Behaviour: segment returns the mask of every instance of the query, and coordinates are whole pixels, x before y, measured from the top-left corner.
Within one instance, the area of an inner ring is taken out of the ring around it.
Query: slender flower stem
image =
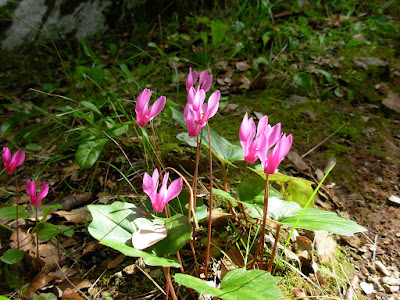
[[[195,220],[196,206],[197,183],[198,171],[200,157],[201,151],[202,140],[203,132],[203,127],[200,131],[200,135],[201,136],[197,135],[197,140],[196,157],[195,166],[192,183],[192,193],[193,202],[192,200],[193,215],[194,215],[193,219]],[[192,240],[194,244],[196,230],[198,226],[197,225],[197,223],[195,223],[196,226],[192,226]]]
[[[16,192],[16,201],[17,199],[16,208],[16,226],[17,244],[17,249],[20,249],[19,229],[19,201],[18,188],[17,175],[15,172],[15,176]]]
[[[39,254],[39,243],[38,226],[38,206],[35,206],[36,223],[36,252],[37,250],[36,261],[38,270],[40,271]]]
[[[225,162],[221,162],[224,187],[225,192],[229,193],[228,188],[226,173],[226,166]],[[239,224],[240,226],[240,221],[237,216],[234,210],[230,201],[228,200],[227,200],[230,212],[235,222]]]
[[[261,259],[259,268],[262,269],[263,265],[264,244],[264,240],[266,219],[268,211],[268,201],[269,187],[269,183],[268,174],[266,174],[266,181],[265,190],[264,201],[263,218],[261,232],[260,240],[256,249],[254,256],[253,262],[251,266],[251,270],[254,266],[256,262],[261,248]]]
[[[180,267],[182,274],[186,274],[185,273],[183,265],[180,254],[179,250],[176,255],[178,260],[180,264]],[[192,289],[190,288],[188,288],[189,291],[192,297],[192,299],[194,299],[195,300],[196,298],[194,293]]]
[[[162,178],[162,173],[161,162],[161,158],[160,158],[157,144],[155,132],[154,128],[153,123],[151,120],[150,123],[152,131],[154,143],[156,159],[157,161],[158,167],[160,171],[160,178]]]
[[[167,284],[167,291],[169,288],[169,291],[171,294],[173,300],[177,300],[177,297],[174,290],[170,275],[170,267],[164,267],[164,273],[166,278]],[[166,299],[168,299],[168,291],[166,294]]]
[[[269,190],[269,180],[268,175],[270,174],[266,174],[266,183],[265,187],[264,204],[263,215],[262,226],[260,244],[261,252],[261,256],[260,269],[264,268],[263,267],[264,244],[265,235],[265,231],[266,221],[268,210]]]
[[[211,143],[210,134],[210,130],[208,122],[206,122],[207,126],[207,130],[209,146],[209,160],[210,178],[209,207],[208,228],[207,238],[207,242],[205,266],[205,274],[207,275],[208,268],[210,260],[210,253],[211,233],[212,212],[213,206],[213,177],[212,160]]]
[[[275,239],[273,248],[270,259],[268,264],[267,271],[271,273],[272,271],[272,267],[274,259],[276,253],[276,249],[277,247],[279,234],[281,226],[282,225],[278,224],[277,225],[275,236]]]

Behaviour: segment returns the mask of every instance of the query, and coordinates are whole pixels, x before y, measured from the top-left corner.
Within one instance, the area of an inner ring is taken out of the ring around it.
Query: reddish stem
[[[167,284],[167,288],[166,299],[168,299],[168,288],[173,300],[177,300],[177,297],[174,290],[171,279],[170,274],[170,268],[168,267],[164,267],[164,273],[166,278]]]
[[[213,180],[212,159],[211,142],[210,135],[210,131],[208,122],[206,122],[209,146],[209,161],[210,177],[210,181],[209,212],[208,223],[207,242],[205,266],[205,275],[207,275],[209,263],[210,261],[210,253],[211,233],[212,212],[213,206]]]
[[[266,221],[268,210],[269,190],[269,181],[268,174],[266,174],[266,183],[265,187],[264,204],[263,215],[262,226],[260,244],[261,252],[261,256],[260,269],[264,268],[263,267],[264,244],[265,234]]]
[[[35,206],[36,222],[36,247],[37,255],[36,257],[37,267],[40,272],[39,254],[39,240],[38,231],[39,233],[38,228],[38,206]]]
[[[16,208],[16,225],[17,233],[16,231],[17,237],[17,249],[20,249],[19,229],[19,201],[18,188],[17,175],[15,172],[15,176],[16,192],[16,201],[17,199]]]

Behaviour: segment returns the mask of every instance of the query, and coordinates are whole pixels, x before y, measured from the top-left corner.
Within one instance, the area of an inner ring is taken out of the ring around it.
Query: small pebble
[[[374,293],[375,292],[374,287],[375,286],[371,283],[361,282],[360,285],[361,289],[363,290],[366,295],[369,295]]]
[[[375,261],[375,265],[376,269],[386,276],[390,276],[390,273],[382,262],[378,261]]]

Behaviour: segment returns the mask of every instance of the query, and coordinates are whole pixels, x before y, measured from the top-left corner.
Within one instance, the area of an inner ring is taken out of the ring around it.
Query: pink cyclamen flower
[[[247,113],[246,113],[241,124],[239,132],[239,137],[244,153],[244,160],[250,163],[254,163],[258,158],[260,153],[266,153],[268,149],[274,146],[278,140],[280,136],[281,127],[280,123],[272,127],[272,126],[268,124],[268,116],[263,116],[258,123],[257,130],[253,119],[248,117]]]
[[[135,112],[136,110],[136,120],[139,126],[143,127],[158,114],[162,111],[165,106],[166,102],[166,97],[162,96],[156,100],[150,108],[148,107],[149,103],[152,93],[152,91],[146,88],[140,94],[137,98]]]
[[[293,139],[290,133],[287,137],[286,134],[282,134],[274,147],[267,155],[267,151],[262,152],[259,153],[259,157],[262,165],[264,169],[264,174],[274,174],[280,163],[289,151],[292,145]]]
[[[15,153],[11,158],[11,153],[8,147],[3,147],[2,153],[4,165],[5,165],[6,171],[8,173],[13,173],[14,169],[21,164],[22,164],[25,158],[25,153],[18,150]]]
[[[36,206],[38,205],[40,200],[47,196],[49,188],[49,184],[45,182],[43,182],[43,184],[38,196],[36,196],[36,185],[35,181],[29,179],[26,183],[27,192],[29,195],[31,199],[31,205]]]
[[[219,90],[216,91],[211,94],[208,100],[208,104],[204,103],[206,95],[205,91],[202,89],[196,90],[195,88],[191,87],[188,93],[188,101],[185,107],[184,112],[184,119],[188,128],[189,136],[195,137],[198,133],[202,127],[206,125],[207,120],[214,116],[218,110],[221,94]]]
[[[198,74],[194,69],[192,72],[192,68],[189,68],[189,73],[186,79],[186,88],[188,92],[189,92],[192,87],[194,87],[194,85],[197,81],[199,78],[199,82],[197,86],[196,85],[196,90],[202,89],[206,92],[211,88],[213,77],[212,75],[208,75],[208,72],[205,70],[200,73],[200,79]]]
[[[154,212],[162,212],[166,204],[171,200],[179,195],[182,189],[183,183],[182,178],[176,179],[170,184],[168,188],[167,187],[168,180],[169,176],[168,172],[164,175],[162,184],[160,189],[158,193],[157,192],[159,181],[159,174],[158,169],[155,169],[152,177],[146,172],[143,179],[143,190],[150,198]]]

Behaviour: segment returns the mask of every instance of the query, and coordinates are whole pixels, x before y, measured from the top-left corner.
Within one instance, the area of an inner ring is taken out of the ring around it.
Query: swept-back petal
[[[183,182],[182,178],[178,178],[172,182],[168,188],[167,192],[167,196],[165,200],[164,198],[164,204],[178,196],[181,192],[183,184]]]
[[[11,159],[11,153],[8,147],[3,147],[2,151],[3,161],[5,165],[9,164],[9,163]]]
[[[213,79],[213,75],[209,75],[206,79],[202,85],[202,89],[207,92],[211,87],[212,85]]]
[[[248,119],[247,111],[246,113],[241,124],[239,132],[239,139],[241,143],[243,148],[248,148],[256,132],[256,127],[253,119],[252,118]]]
[[[215,90],[210,96],[208,100],[207,119],[208,119],[214,116],[218,110],[221,94],[219,90]]]
[[[200,90],[196,92],[193,101],[193,110],[197,112],[198,112],[200,108],[203,104],[205,100],[206,94],[204,90],[200,89]]]
[[[258,123],[257,130],[257,135],[256,135],[257,137],[260,136],[261,133],[265,131],[268,125],[268,116],[266,115],[262,117]]]
[[[153,174],[153,178],[146,172],[145,172],[143,180],[143,186],[142,184],[143,190],[149,197],[156,189],[158,184],[158,171],[156,168]],[[155,175],[157,176],[155,181],[154,179]]]
[[[281,136],[281,124],[279,123],[277,124],[268,130],[267,135],[269,148],[273,147],[277,142]]]
[[[192,70],[191,66],[189,69],[189,73],[186,79],[186,88],[188,92],[192,86],[193,88],[194,83],[197,81],[198,77],[198,73],[196,71],[192,71]]]
[[[205,70],[200,73],[199,82],[200,85],[204,83],[208,76],[208,74],[207,70]]]
[[[161,97],[157,99],[153,105],[151,107],[148,113],[149,120],[153,119],[156,115],[157,115],[164,109],[166,102],[166,98],[165,96],[161,96]]]
[[[147,108],[152,94],[152,91],[146,88],[140,93],[140,94],[137,99],[135,108],[136,114],[142,114],[145,107]]]
[[[20,152],[22,151],[17,150],[15,156],[16,154],[16,162],[15,167],[19,166],[20,165],[24,162],[25,156],[25,152]]]
[[[40,200],[47,196],[49,189],[49,184],[45,182],[43,182],[42,187],[36,200],[37,204],[38,204]]]
[[[31,202],[31,203],[33,206],[36,201],[36,184],[34,180],[32,180],[28,179],[26,183],[26,187],[28,195],[30,196]]]

